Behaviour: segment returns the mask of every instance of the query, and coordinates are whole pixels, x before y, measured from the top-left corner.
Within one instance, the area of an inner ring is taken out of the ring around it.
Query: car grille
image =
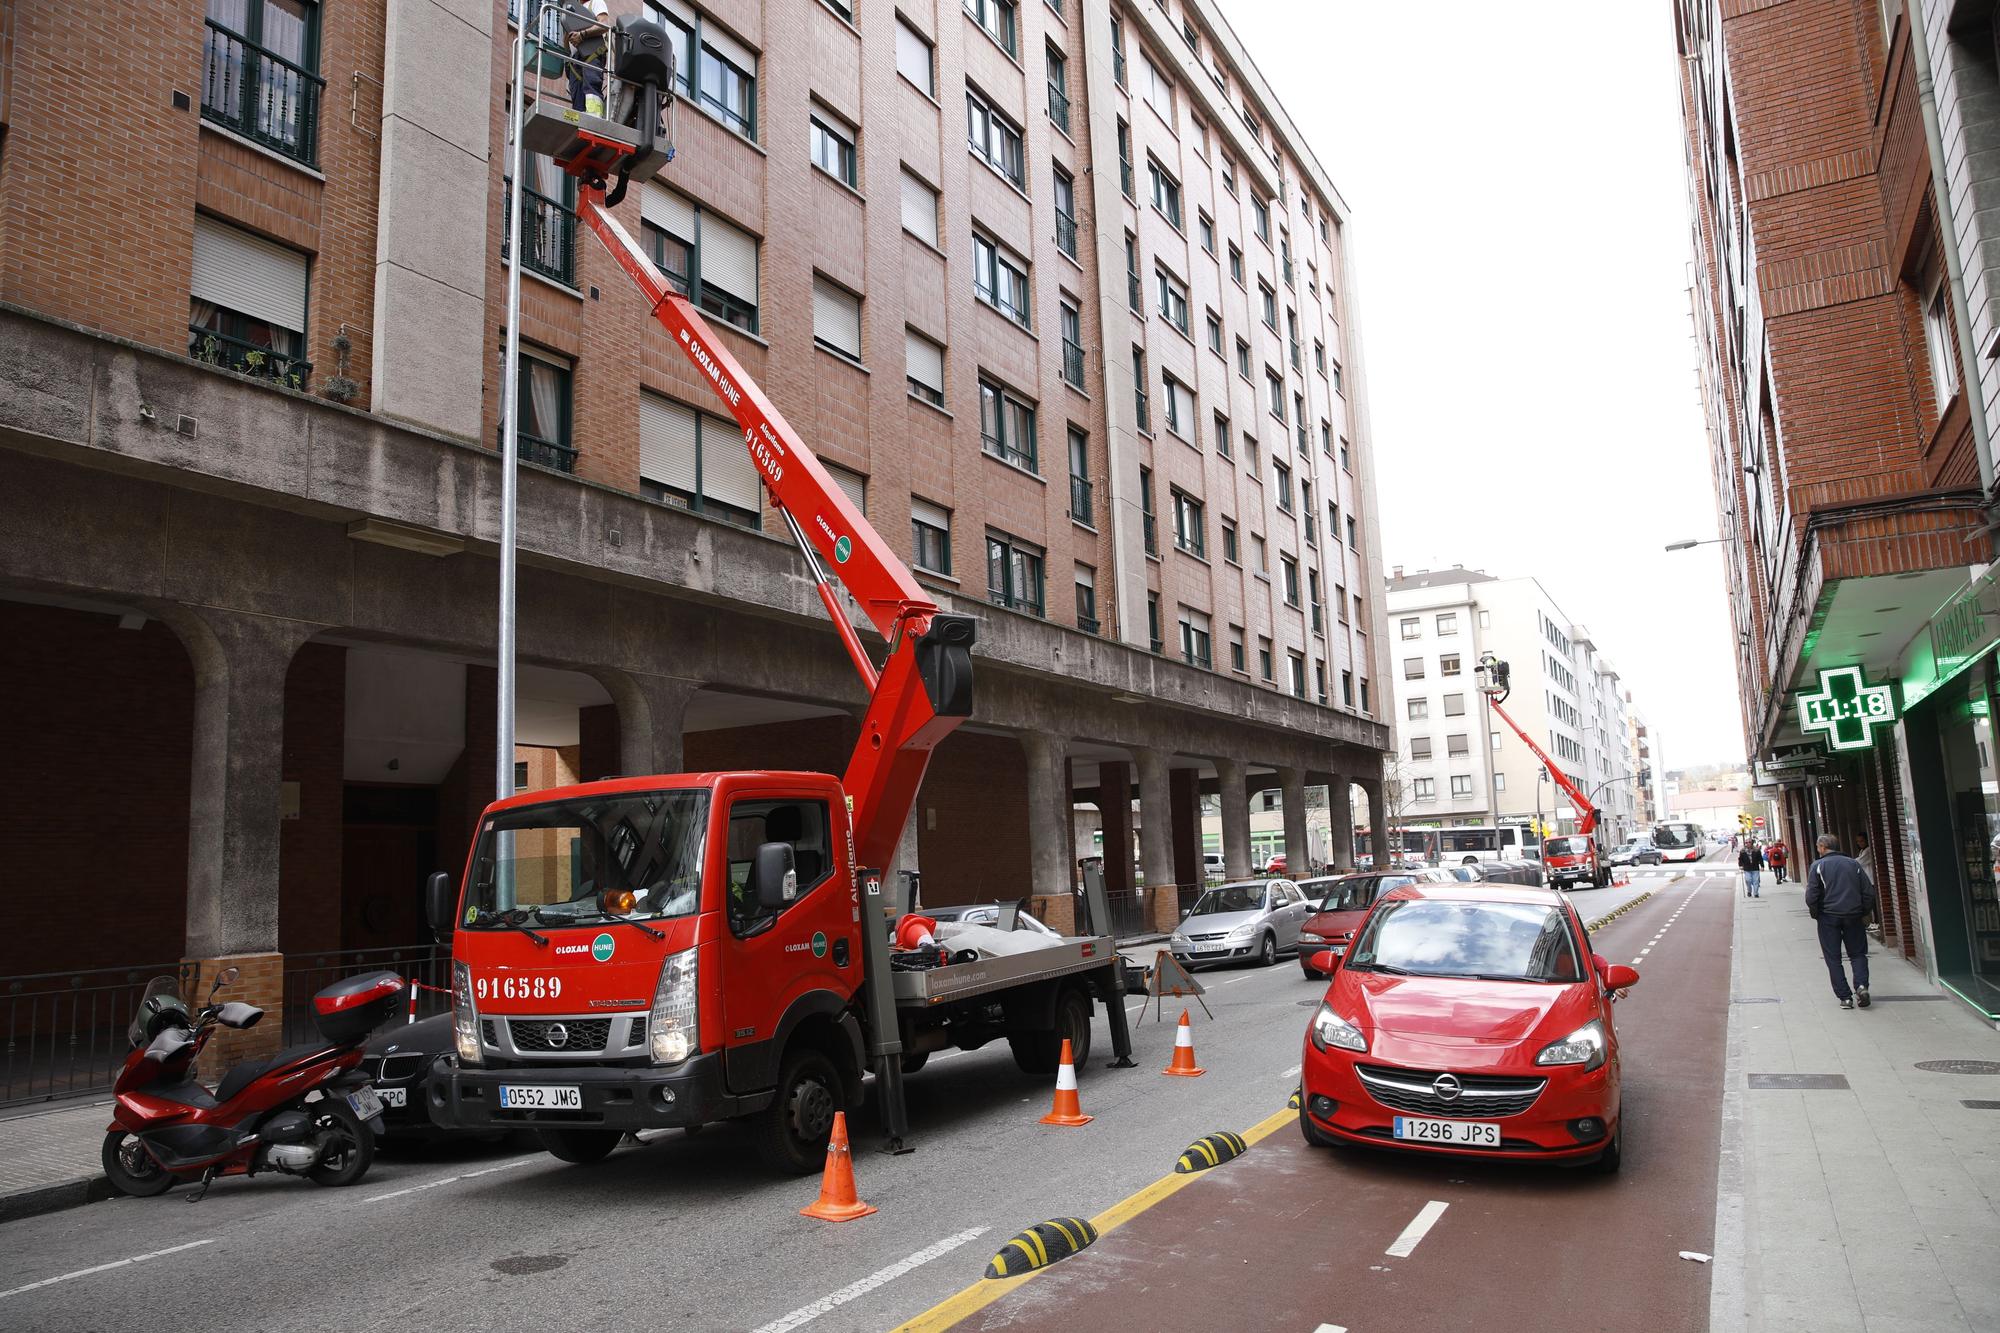
[[[407,1081],[420,1076],[432,1057],[422,1052],[399,1052],[382,1057],[377,1061],[367,1062],[378,1066],[370,1071],[371,1080],[394,1083]]]
[[[516,1049],[525,1052],[575,1053],[597,1053],[605,1048],[609,1035],[611,1019],[548,1020],[509,1020],[509,1029]],[[565,1029],[565,1040],[559,1045],[551,1042],[550,1033],[558,1024]]]
[[[1522,1114],[1535,1102],[1548,1081],[1544,1078],[1525,1078],[1478,1075],[1455,1075],[1463,1090],[1452,1100],[1438,1096],[1433,1087],[1441,1071],[1405,1070],[1357,1064],[1356,1073],[1372,1097],[1382,1105],[1404,1113],[1475,1119],[1496,1119]]]
[[[1191,934],[1187,936],[1190,940],[1207,942],[1225,939],[1228,932],[1214,932],[1212,933],[1203,933]]]

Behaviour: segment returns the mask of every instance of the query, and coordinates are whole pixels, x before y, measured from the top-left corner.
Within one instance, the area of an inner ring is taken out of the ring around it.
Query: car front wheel
[[[1269,967],[1275,963],[1277,954],[1274,936],[1267,931],[1262,937],[1256,959],[1257,967]]]

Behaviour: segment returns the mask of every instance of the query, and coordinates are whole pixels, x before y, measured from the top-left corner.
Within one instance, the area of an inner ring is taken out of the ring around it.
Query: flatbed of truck
[[[901,1008],[923,1008],[955,1002],[1026,983],[1092,971],[1114,962],[1119,957],[1113,938],[1106,936],[1066,937],[1061,943],[1012,955],[985,958],[918,971],[898,971],[893,974],[895,1003]]]

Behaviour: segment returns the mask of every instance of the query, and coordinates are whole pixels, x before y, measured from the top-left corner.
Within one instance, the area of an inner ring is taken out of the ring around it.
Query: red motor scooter
[[[383,1104],[359,1067],[368,1033],[392,1016],[406,985],[394,972],[376,971],[337,982],[314,995],[313,1018],[325,1040],[287,1049],[267,1059],[244,1061],[229,1069],[213,1092],[193,1077],[196,1059],[217,1027],[248,1029],[264,1017],[262,1009],[240,1002],[215,1003],[216,994],[241,974],[232,966],[219,973],[205,1005],[192,1014],[173,976],[150,982],[128,1032],[133,1047],[114,1086],[116,1109],[101,1150],[104,1170],[115,1189],[137,1198],[161,1194],[183,1180],[200,1179],[190,1202],[200,1200],[215,1177],[271,1170],[306,1176],[323,1185],[353,1185],[365,1175],[371,1162]]]

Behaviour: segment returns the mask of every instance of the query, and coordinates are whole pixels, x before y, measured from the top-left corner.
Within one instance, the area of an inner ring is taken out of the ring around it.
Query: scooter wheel
[[[313,1117],[316,1136],[326,1144],[321,1162],[310,1170],[309,1176],[315,1183],[327,1186],[348,1186],[359,1182],[369,1169],[375,1151],[374,1136],[344,1099],[328,1098],[308,1105]]]
[[[101,1157],[106,1176],[118,1191],[131,1197],[151,1197],[164,1193],[178,1183],[178,1178],[163,1168],[145,1149],[134,1135],[122,1130],[111,1130],[103,1141]]]

